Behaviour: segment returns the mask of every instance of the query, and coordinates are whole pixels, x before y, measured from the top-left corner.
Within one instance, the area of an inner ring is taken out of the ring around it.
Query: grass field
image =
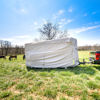
[[[80,65],[74,68],[62,69],[37,69],[27,70],[25,65],[25,61],[22,60],[22,55],[18,56],[18,60],[14,60],[12,61],[0,59],[0,100],[100,100],[100,65],[93,65],[89,64],[85,65]],[[80,51],[79,53],[79,57],[80,61],[84,58],[88,61],[89,53],[88,51]]]

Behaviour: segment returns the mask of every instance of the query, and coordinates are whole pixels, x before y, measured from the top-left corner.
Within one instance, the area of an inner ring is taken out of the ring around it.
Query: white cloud
[[[58,22],[60,23],[58,23],[60,28],[61,28],[70,23],[74,20],[72,19],[68,19],[68,20],[65,18],[62,19]]]
[[[18,13],[19,14],[27,14],[29,12],[24,8],[19,8],[21,9],[17,8],[14,8],[14,12]]]
[[[84,27],[72,29],[71,29],[67,32],[72,36],[79,34],[82,32],[87,31],[93,29],[99,28],[100,26],[100,25],[96,25],[94,26]]]
[[[67,24],[72,22],[74,20],[72,19],[68,19],[67,22]]]
[[[38,21],[37,23],[36,21],[32,24],[37,25],[38,25]]]
[[[42,22],[41,24],[46,24],[47,22],[48,21],[44,18],[43,17]],[[40,25],[40,26],[41,26],[42,25]]]
[[[60,15],[64,13],[66,11],[64,10],[59,10],[58,13]]]
[[[29,10],[29,6],[27,1],[25,0],[11,0],[9,1],[14,12],[18,13],[19,14],[27,14]],[[26,7],[26,5],[27,5],[27,6]]]
[[[27,12],[27,10],[26,10],[23,8],[19,10],[20,12],[26,14]]]
[[[35,22],[34,21],[32,25],[30,25],[30,31],[34,31],[38,30],[40,24],[36,21]]]
[[[44,18],[43,17],[40,23],[36,21],[30,26],[32,30],[36,30],[37,31],[41,26],[42,28],[42,25],[47,23],[47,20]]]
[[[44,25],[42,24],[46,24],[47,22],[48,21],[44,18],[42,18],[41,21],[42,22],[34,21],[33,24],[30,25],[30,31],[33,32],[37,32],[39,28],[40,28]]]
[[[68,12],[72,12],[73,10],[73,8],[71,6],[68,10]]]
[[[89,39],[85,38],[87,39],[84,38],[84,40],[82,37],[78,37],[78,34],[81,34],[81,32],[86,32],[86,31],[98,28],[100,28],[100,25],[94,25],[96,26],[83,27],[72,29],[68,30],[68,34],[72,37],[73,37],[77,38],[78,42],[78,46],[88,45],[92,45],[100,43],[100,39],[95,39],[97,40],[91,39],[93,40]]]
[[[56,14],[53,15],[53,19],[56,19],[63,14],[64,14],[65,10],[61,10],[63,9],[59,10]]]
[[[53,15],[53,19],[57,19],[59,17],[57,15]]]

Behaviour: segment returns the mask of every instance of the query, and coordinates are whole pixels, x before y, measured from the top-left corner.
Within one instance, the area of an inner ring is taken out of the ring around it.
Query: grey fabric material
[[[30,43],[25,45],[25,50],[26,62],[26,66],[30,67],[45,68],[52,68],[63,67],[65,68],[70,67],[74,67],[78,65],[79,63],[78,55],[77,44],[77,40],[73,38],[66,38],[64,39],[50,40],[42,42],[34,43]]]

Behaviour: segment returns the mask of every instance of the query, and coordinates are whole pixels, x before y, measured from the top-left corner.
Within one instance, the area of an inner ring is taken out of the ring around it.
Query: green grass
[[[12,100],[22,100],[22,94],[15,94],[17,95],[13,95],[9,98],[7,99]]]
[[[100,100],[100,93],[96,92],[94,92],[90,95],[95,99],[93,100]]]
[[[25,65],[25,61],[22,60],[22,55],[19,55],[17,60],[12,60],[12,61],[1,59],[0,60],[0,100],[99,100],[100,98],[100,65],[95,65],[91,64],[81,65],[78,66],[73,68],[61,69],[27,69]],[[83,58],[85,58],[87,62],[89,57],[89,52],[87,51],[80,51],[79,54],[79,58],[81,62]]]
[[[27,88],[28,86],[28,85],[22,82],[16,85],[16,89],[18,89],[22,90],[23,88],[23,90]]]
[[[64,97],[61,97],[60,100],[68,100]]]
[[[57,94],[57,91],[54,89],[47,88],[49,89],[45,89],[44,92],[44,96],[48,97],[49,98],[55,98]]]
[[[10,96],[11,94],[11,92],[9,91],[2,91],[0,94],[0,98],[5,98]]]
[[[95,81],[89,81],[87,84],[90,89],[100,89],[100,83]]]

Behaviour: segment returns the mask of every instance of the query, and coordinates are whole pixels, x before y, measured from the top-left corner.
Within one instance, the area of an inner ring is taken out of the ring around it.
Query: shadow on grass
[[[72,67],[68,67],[67,69],[61,68],[31,68],[27,67],[27,69],[28,71],[33,70],[37,72],[52,72],[50,71],[57,72],[73,72],[75,74],[83,74],[94,75],[96,72],[95,68],[100,71],[100,65],[95,66],[97,65],[78,65],[80,66]]]
[[[100,65],[96,66],[97,65],[92,66],[97,69],[99,72],[100,70]]]
[[[96,72],[95,68],[94,70],[92,66],[87,66],[83,65],[85,66],[78,66],[71,69],[69,67],[69,71],[74,73],[75,74],[83,74],[94,75]]]

